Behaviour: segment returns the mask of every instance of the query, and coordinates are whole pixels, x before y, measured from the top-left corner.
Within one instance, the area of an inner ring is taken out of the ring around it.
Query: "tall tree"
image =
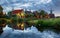
[[[46,15],[47,14],[48,14],[46,11],[42,10],[41,9],[40,14],[43,19]]]

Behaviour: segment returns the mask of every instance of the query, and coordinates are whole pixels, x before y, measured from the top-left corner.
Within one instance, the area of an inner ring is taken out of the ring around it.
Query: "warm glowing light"
[[[24,13],[21,13],[21,16],[24,16]]]
[[[21,29],[24,29],[24,23],[20,24],[21,23],[17,24],[17,27]]]
[[[23,25],[25,24],[21,24],[21,27],[25,26]]]
[[[21,24],[17,24],[18,28],[20,25]]]
[[[19,12],[17,15],[18,16],[20,16]]]
[[[21,24],[21,29],[24,29],[24,23]]]

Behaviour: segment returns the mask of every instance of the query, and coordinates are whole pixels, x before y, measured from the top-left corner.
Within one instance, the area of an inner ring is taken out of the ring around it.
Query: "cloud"
[[[45,3],[49,3],[53,0],[41,0],[41,2],[45,4]]]
[[[4,1],[0,0],[0,4],[4,4],[6,2],[3,0]]]
[[[20,6],[23,7],[27,7],[25,8],[32,6],[30,3],[26,3]]]
[[[0,5],[2,5],[4,9],[5,12],[6,10],[6,12],[13,9],[22,9],[20,8],[27,9],[37,10],[41,9],[48,10],[48,11],[52,8],[57,11],[55,11],[56,13],[54,14],[57,14],[58,10],[60,13],[59,9],[60,11],[59,7],[60,9],[60,0],[0,0]]]
[[[1,0],[0,4],[4,7],[6,7],[4,8],[5,10],[7,10],[7,11],[10,10],[8,7],[10,7],[10,8],[25,8],[25,9],[34,9],[35,10],[35,9],[45,8],[48,7],[48,3],[50,4],[52,2],[52,0]],[[5,9],[5,8],[7,8],[7,9]],[[46,6],[47,5],[47,6]],[[8,9],[8,10],[7,10]]]
[[[3,11],[7,13],[7,12],[12,10],[12,7],[8,6],[9,7],[4,6],[3,8],[5,9]]]

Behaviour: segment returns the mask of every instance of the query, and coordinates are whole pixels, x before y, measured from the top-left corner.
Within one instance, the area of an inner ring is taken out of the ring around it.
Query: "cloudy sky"
[[[60,16],[60,0],[0,0],[0,5],[2,5],[4,9],[5,12],[9,11],[13,9],[19,9],[23,8],[24,9],[37,10],[43,9],[49,12],[51,8],[53,9],[53,13],[57,16]]]

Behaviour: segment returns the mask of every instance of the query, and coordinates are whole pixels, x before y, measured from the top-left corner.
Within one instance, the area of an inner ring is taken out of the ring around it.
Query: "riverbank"
[[[34,20],[30,20],[29,23],[35,26],[35,28],[36,26],[38,30],[41,31],[46,30],[44,29],[49,29],[54,31],[58,33],[59,31],[60,33],[60,18],[53,18],[49,19],[44,19]]]
[[[30,17],[29,19],[25,18],[26,19],[14,20],[13,18],[13,22],[11,21],[10,23],[8,20],[7,24],[8,26],[14,29],[17,25],[16,26],[18,20],[18,24],[20,21],[20,23],[24,23],[25,24],[23,28],[27,28],[33,26],[37,28],[38,30],[42,32],[43,31],[48,29],[53,31],[57,33],[60,33],[60,18],[56,18],[44,19],[34,19],[34,18],[30,20]],[[4,27],[6,26],[5,24]],[[21,29],[20,26],[19,28]],[[16,29],[18,29],[17,27]],[[6,23],[6,22],[5,21],[5,23]],[[3,28],[3,27],[2,26],[2,28]],[[2,30],[2,29],[1,28],[1,30]]]

